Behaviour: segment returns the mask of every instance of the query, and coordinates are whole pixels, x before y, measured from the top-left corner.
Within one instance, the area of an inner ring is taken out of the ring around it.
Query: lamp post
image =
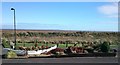
[[[15,9],[13,8],[10,9],[14,11],[14,42],[15,44],[14,47],[15,45],[14,49],[16,49],[16,24],[15,13]]]

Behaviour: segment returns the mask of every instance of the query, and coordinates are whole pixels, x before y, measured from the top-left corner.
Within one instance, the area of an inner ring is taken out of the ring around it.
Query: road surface
[[[66,58],[35,58],[21,59],[2,59],[2,62],[5,63],[118,63],[118,58],[114,57],[68,57]]]

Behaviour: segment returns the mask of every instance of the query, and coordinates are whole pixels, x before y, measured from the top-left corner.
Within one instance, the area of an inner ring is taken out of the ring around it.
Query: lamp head
[[[11,8],[11,10],[16,10],[13,8]]]

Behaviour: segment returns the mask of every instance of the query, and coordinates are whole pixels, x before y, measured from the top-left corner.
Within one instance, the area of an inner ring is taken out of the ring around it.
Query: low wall
[[[31,58],[55,58],[68,57],[115,57],[116,55],[116,53],[90,53],[86,54],[74,54],[62,55],[56,55],[41,57],[43,56],[35,57],[28,57]]]

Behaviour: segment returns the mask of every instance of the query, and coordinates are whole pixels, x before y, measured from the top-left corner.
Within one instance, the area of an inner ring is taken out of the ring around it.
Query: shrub
[[[56,49],[49,51],[54,54],[59,54],[60,52],[64,52],[64,49],[60,48],[56,48]]]
[[[17,54],[13,51],[12,50],[8,51],[8,53],[6,54],[6,58],[16,58],[17,56]]]
[[[110,48],[109,44],[107,42],[103,42],[103,44],[101,44],[100,48],[102,52],[109,52]]]
[[[89,51],[87,52],[89,53],[93,53],[94,51],[94,49],[89,48],[85,50]]]

